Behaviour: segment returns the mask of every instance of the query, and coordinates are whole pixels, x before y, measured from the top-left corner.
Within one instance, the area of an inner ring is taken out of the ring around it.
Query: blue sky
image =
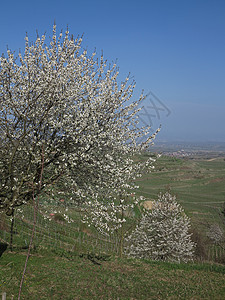
[[[152,108],[148,108],[154,128],[162,123],[162,130],[158,136],[158,140],[177,141],[225,141],[225,0],[217,0],[119,0],[92,0],[79,1],[75,0],[15,1],[1,1],[0,36],[0,53],[6,52],[6,46],[13,50],[23,49],[26,31],[31,39],[35,40],[37,28],[40,34],[47,32],[47,35],[51,35],[52,25],[55,19],[59,31],[69,25],[69,29],[75,36],[84,34],[83,44],[90,52],[96,48],[99,55],[103,49],[104,57],[111,61],[117,60],[120,71],[121,81],[130,71],[137,83],[134,96],[138,96],[142,89],[147,93],[151,91],[159,98],[150,98],[158,106],[162,107],[158,99],[164,104],[164,110],[160,110],[160,116]],[[150,106],[146,102],[146,107]]]

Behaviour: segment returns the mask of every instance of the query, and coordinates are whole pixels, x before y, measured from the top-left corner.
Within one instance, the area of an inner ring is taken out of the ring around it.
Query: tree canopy
[[[46,42],[46,35],[37,38],[35,42],[31,43],[26,35],[24,52],[17,55],[8,49],[7,55],[0,57],[0,209],[11,215],[14,208],[28,202],[31,198],[32,192],[37,193],[43,158],[43,166],[44,170],[41,191],[46,191],[55,181],[59,182],[64,192],[70,192],[72,202],[76,198],[97,197],[101,192],[110,196],[112,191],[131,188],[131,179],[135,179],[146,165],[151,165],[151,159],[146,163],[136,163],[132,158],[133,154],[147,148],[156,135],[149,136],[141,143],[137,143],[137,139],[144,136],[149,132],[149,128],[138,128],[138,122],[139,102],[144,98],[143,93],[137,101],[130,102],[136,82],[130,82],[129,76],[122,82],[118,84],[118,76],[119,72],[116,64],[108,64],[103,57],[97,58],[94,51],[90,56],[82,46],[82,37],[74,39],[68,30],[64,33],[56,34],[56,27],[54,24],[52,38]]]

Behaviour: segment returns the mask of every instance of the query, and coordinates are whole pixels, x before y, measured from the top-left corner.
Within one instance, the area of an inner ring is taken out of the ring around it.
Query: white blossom
[[[167,192],[167,193],[159,195],[158,200],[153,202],[152,210],[147,210],[144,212],[140,221],[133,232],[127,237],[127,255],[142,258],[149,258],[154,260],[173,261],[179,262],[182,261],[186,262],[192,259],[195,245],[191,240],[191,234],[189,233],[190,225],[190,221],[179,204],[176,202],[176,198]]]

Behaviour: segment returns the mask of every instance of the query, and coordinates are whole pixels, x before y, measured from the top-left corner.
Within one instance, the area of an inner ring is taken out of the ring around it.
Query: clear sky
[[[118,60],[122,80],[130,71],[137,83],[135,95],[137,97],[143,88],[146,93],[151,92],[158,98],[152,96],[144,102],[154,128],[162,123],[162,130],[158,136],[158,140],[177,141],[225,141],[225,0],[84,0],[60,0],[18,1],[13,0],[9,1],[1,1],[0,12],[0,53],[6,52],[7,46],[13,50],[24,49],[24,38],[27,31],[29,38],[35,40],[37,28],[40,34],[46,32],[50,37],[54,19],[59,31],[68,25],[70,32],[76,36],[84,34],[83,44],[90,52],[96,48],[99,55],[103,49],[104,57],[111,61]],[[161,109],[157,111],[153,108],[154,104]]]

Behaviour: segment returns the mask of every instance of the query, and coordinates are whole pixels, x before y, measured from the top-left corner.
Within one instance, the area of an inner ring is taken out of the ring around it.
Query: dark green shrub
[[[208,257],[207,252],[207,244],[201,233],[195,228],[192,228],[191,231],[192,235],[191,237],[192,241],[196,244],[195,251],[194,255],[196,260],[207,260]]]
[[[6,250],[8,246],[8,244],[3,242],[0,242],[0,258],[2,255]]]
[[[65,222],[65,218],[64,217],[61,213],[55,213],[54,216],[54,220],[57,222],[61,223]]]

